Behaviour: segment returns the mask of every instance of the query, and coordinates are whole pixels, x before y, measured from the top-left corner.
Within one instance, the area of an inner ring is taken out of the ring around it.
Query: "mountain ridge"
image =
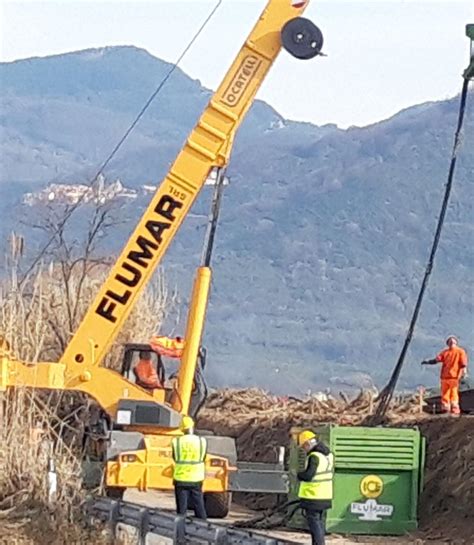
[[[286,120],[267,104],[256,101],[237,136],[228,175],[232,182],[225,192],[214,258],[215,277],[206,336],[211,355],[209,369],[211,380],[218,385],[267,385],[300,393],[306,389],[340,385],[383,384],[397,358],[426,263],[448,169],[458,105],[457,98],[414,106],[376,124],[345,129]],[[33,58],[25,70],[20,88],[1,66],[2,90],[2,151],[5,158],[0,181],[0,191],[17,199],[13,185],[38,189],[53,180],[83,182],[107,153],[108,145],[129,123],[165,69],[165,64],[150,55],[154,70],[145,69],[134,48],[114,48],[87,65],[94,68],[88,77],[96,85],[85,89],[81,70],[49,70],[41,74],[56,93],[53,98],[36,85],[41,69]],[[468,110],[453,195],[435,269],[401,386],[412,387],[423,381],[436,383],[436,373],[420,369],[414,363],[442,347],[443,335],[456,330],[469,350],[472,340],[474,258],[472,254],[474,161],[472,155],[474,118],[472,105]],[[117,178],[132,188],[161,179],[208,101],[211,92],[181,72],[164,94],[105,173],[109,181]],[[170,283],[177,285],[186,304],[193,270],[199,259],[205,226],[201,218],[207,214],[209,191],[205,190],[164,260]],[[127,210],[128,220],[110,243],[110,252],[119,250],[146,203],[143,199]],[[117,76],[101,94],[95,91],[108,70],[117,70]],[[136,89],[135,70],[151,89]],[[61,54],[48,62],[78,60],[72,52],[65,60]],[[183,311],[178,327],[171,319],[170,327],[182,328]],[[71,74],[67,83],[61,81],[65,73]],[[73,96],[59,92],[66,86]],[[27,81],[34,91],[28,93]]]

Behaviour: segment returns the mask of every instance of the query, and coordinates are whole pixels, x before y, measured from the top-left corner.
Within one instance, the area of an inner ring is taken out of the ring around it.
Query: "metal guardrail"
[[[228,545],[296,545],[297,542],[262,535],[249,530],[237,529],[224,525],[193,519],[189,519],[158,509],[150,508],[127,502],[114,500],[106,497],[95,497],[87,503],[87,514],[92,518],[108,524],[114,536],[115,536],[118,523],[134,527],[138,530],[138,537],[140,545],[146,545],[147,534],[155,534],[169,539],[174,545],[205,544]]]

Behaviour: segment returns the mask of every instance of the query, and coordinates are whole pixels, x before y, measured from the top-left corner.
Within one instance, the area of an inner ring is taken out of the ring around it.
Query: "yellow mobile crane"
[[[112,423],[129,437],[139,436],[138,443],[123,441],[119,447],[112,445],[107,456],[105,482],[109,492],[120,492],[129,487],[145,490],[151,488],[172,489],[171,438],[178,433],[182,415],[188,414],[209,293],[211,274],[208,261],[197,271],[187,323],[184,352],[180,364],[175,395],[167,399],[165,390],[146,391],[123,374],[101,366],[104,358],[142,290],[151,277],[212,170],[224,168],[228,163],[236,131],[241,123],[267,73],[283,46],[292,55],[301,59],[311,59],[320,53],[323,39],[320,31],[310,20],[300,17],[309,0],[269,0],[264,10],[157,191],[65,351],[59,362],[44,362],[33,364],[16,360],[10,352],[0,347],[0,390],[10,387],[29,387],[83,392],[95,399]],[[207,457],[204,492],[209,495],[224,495],[229,491],[230,460],[213,453]],[[224,508],[212,514],[223,516],[228,511]]]

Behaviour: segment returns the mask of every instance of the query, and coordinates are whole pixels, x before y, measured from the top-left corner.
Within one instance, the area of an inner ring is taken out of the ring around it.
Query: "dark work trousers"
[[[312,545],[325,545],[325,532],[324,511],[308,510],[304,511],[312,539]]]
[[[207,518],[202,490],[202,483],[194,485],[188,485],[183,486],[175,482],[175,494],[177,513],[185,516],[188,509],[188,505],[192,505],[196,518],[206,520]]]

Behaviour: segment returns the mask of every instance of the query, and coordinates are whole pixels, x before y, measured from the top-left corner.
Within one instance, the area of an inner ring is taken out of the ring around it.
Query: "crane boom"
[[[187,331],[190,341],[184,349],[179,391],[186,403],[166,405],[164,391],[154,390],[152,394],[113,370],[100,366],[107,352],[133,308],[140,294],[153,274],[213,168],[223,168],[228,163],[235,135],[268,71],[283,47],[296,58],[309,59],[319,54],[322,44],[322,33],[312,22],[300,17],[310,0],[268,0],[266,7],[201,116],[153,198],[67,347],[59,362],[41,362],[35,365],[19,361],[9,352],[0,347],[0,388],[24,386],[39,388],[77,390],[92,396],[112,418],[116,417],[122,405],[141,403],[148,408],[142,412],[143,421],[170,428],[174,427],[180,412],[186,411],[193,379],[198,346],[204,322],[210,276],[203,270],[195,287],[195,300],[191,306]],[[153,412],[153,419],[147,411]]]
[[[169,490],[173,488],[171,446],[171,437],[179,433],[182,414],[188,414],[196,375],[196,362],[205,319],[211,276],[209,254],[197,272],[188,318],[185,347],[181,360],[176,386],[147,390],[136,383],[130,375],[133,353],[140,345],[125,350],[122,374],[101,365],[109,348],[114,341],[137,300],[169,246],[213,168],[223,169],[228,163],[235,135],[257,92],[282,46],[295,57],[308,60],[319,54],[323,41],[321,31],[310,21],[300,16],[310,0],[268,0],[266,7],[158,189],[62,356],[59,362],[42,362],[33,365],[16,359],[0,338],[0,391],[9,387],[26,387],[80,391],[94,398],[112,420],[112,431],[101,437],[92,436],[88,438],[92,443],[91,453],[103,470],[106,489],[118,494],[131,487],[143,490],[150,488]],[[236,447],[230,438],[213,438],[214,446],[206,458],[206,476],[203,486],[206,493],[219,498],[214,516],[224,517],[229,508],[231,463],[229,454]]]
[[[65,351],[60,361],[66,365],[66,385],[73,385],[79,376],[101,364],[106,353],[132,309],[139,295],[160,262],[213,167],[221,167],[227,164],[236,131],[251,105],[255,95],[281,48],[281,31],[285,23],[301,14],[309,2],[290,0],[270,0],[213,97],[210,101],[152,200]]]

